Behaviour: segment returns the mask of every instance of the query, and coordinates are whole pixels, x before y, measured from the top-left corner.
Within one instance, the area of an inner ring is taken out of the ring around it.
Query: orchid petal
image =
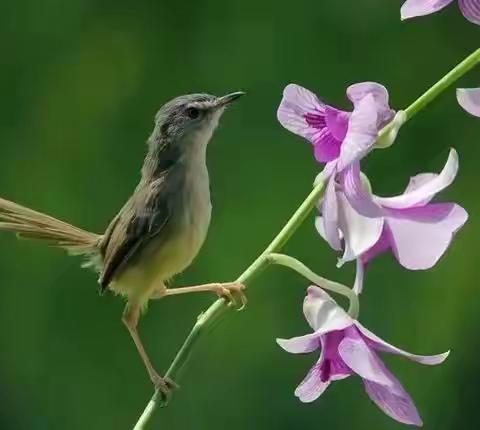
[[[357,212],[350,204],[346,197],[343,193],[338,193],[337,197],[338,201],[338,209],[339,225],[344,237],[344,254],[339,262],[341,264],[358,258],[364,253],[374,246],[379,239],[383,230],[384,218],[380,217],[374,218],[366,217]]]
[[[318,336],[336,330],[340,330],[353,325],[353,320],[329,295],[320,288],[316,286],[310,286],[307,291],[307,295],[304,301],[303,308],[304,314],[309,324],[315,331]]]
[[[353,289],[354,293],[358,295],[362,292],[364,280],[365,266],[361,259],[362,258],[357,258],[356,263],[356,274]]]
[[[315,94],[304,88],[295,84],[288,84],[283,91],[283,97],[277,112],[277,117],[280,123],[288,130],[296,134],[309,139],[313,132],[317,131],[318,127],[311,127],[304,118],[308,114],[319,114],[324,115],[325,111],[325,106],[318,98]]]
[[[295,394],[302,402],[307,403],[313,402],[315,400],[326,390],[330,383],[329,380],[325,382],[321,380],[321,373],[320,364],[318,363],[314,365],[305,378],[295,390]]]
[[[475,24],[480,25],[480,0],[459,0],[459,6],[465,18]]]
[[[366,217],[375,218],[383,216],[383,210],[376,202],[369,191],[365,189],[365,187],[362,181],[360,169],[360,162],[355,162],[344,171],[342,177],[342,183],[345,195],[347,198],[351,206],[360,214]]]
[[[388,386],[380,384],[367,380],[363,380],[365,387],[367,393],[373,402],[386,414],[392,418],[402,423],[418,426],[422,426],[422,421],[412,399],[392,373],[386,369],[382,362],[384,376],[389,378],[390,382]]]
[[[317,216],[315,219],[315,226],[317,231],[321,237],[325,240],[326,240],[326,238],[324,226],[324,221],[322,216]]]
[[[337,381],[345,379],[352,375],[353,371],[349,368],[337,354],[337,359],[330,359],[327,364],[323,362],[322,369],[322,376],[326,376],[324,371],[326,366],[328,366],[328,381]]]
[[[325,107],[325,117],[326,125],[335,139],[340,142],[345,138],[348,128],[348,124],[350,115],[349,113],[335,108],[327,105]]]
[[[367,154],[375,142],[378,132],[378,127],[377,123],[379,117],[374,96],[372,94],[368,94],[356,104],[350,118],[348,130],[345,138],[341,147],[340,154],[338,161],[338,171],[343,170],[352,163],[360,159]]]
[[[345,335],[345,330],[337,330],[325,334],[321,336],[322,350],[322,355],[319,361],[321,364],[321,379],[324,381],[336,381],[344,379],[353,374],[353,371],[347,366],[338,353],[338,347]]]
[[[450,151],[448,159],[440,174],[431,177],[430,181],[425,181],[422,185],[415,189],[404,193],[404,194],[392,197],[375,197],[376,203],[384,207],[395,209],[399,209],[410,208],[422,204],[450,185],[455,178],[458,170],[458,153],[452,148]]]
[[[336,171],[336,161],[332,161],[327,163],[326,163],[323,169],[316,177],[313,185],[316,186],[321,182],[327,182],[327,181]]]
[[[427,15],[438,11],[449,5],[454,0],[407,0],[401,8],[401,19],[403,20],[419,16]]]
[[[340,356],[347,366],[364,379],[384,385],[389,385],[390,381],[383,371],[383,366],[373,350],[363,341],[358,334],[358,338],[346,337],[339,343],[338,351]]]
[[[349,114],[328,106],[321,102],[315,94],[304,88],[295,84],[289,84],[284,88],[283,97],[277,112],[277,117],[280,123],[288,130],[310,141],[314,146],[314,153],[316,160],[323,163],[336,159],[339,155],[341,142],[333,136],[341,132],[342,127],[346,127],[344,116]],[[329,128],[330,124],[334,126],[333,135]],[[327,118],[327,108],[329,117]]]
[[[335,188],[335,176],[331,176],[329,180],[322,205],[322,210],[324,226],[323,230],[325,235],[325,238],[331,247],[335,250],[340,250],[341,248],[338,225],[338,205],[337,196]]]
[[[367,393],[380,409],[393,418],[401,422],[416,425],[421,425],[421,420],[413,402],[400,383],[394,376],[385,366],[378,356],[359,336],[358,338],[352,337],[347,337],[339,344],[339,353],[345,363],[354,371],[362,377]]]
[[[406,194],[414,191],[429,183],[431,181],[438,177],[438,174],[434,173],[421,173],[410,178],[409,182],[404,192]],[[426,199],[418,203],[418,206],[423,206],[430,202],[435,196],[430,194]]]
[[[317,216],[315,219],[315,226],[317,231],[322,238],[326,241],[325,233],[324,228],[324,221],[322,216]],[[343,234],[339,229],[339,236],[342,241],[343,238]]]
[[[325,163],[337,159],[340,153],[341,141],[339,141],[334,137],[329,129],[326,127],[320,130],[317,130],[312,134],[310,139],[313,143],[314,147],[314,155],[316,160],[320,163]]]
[[[474,89],[457,89],[457,98],[458,102],[464,110],[471,114],[475,116],[480,117],[480,88],[476,88]],[[479,15],[480,13],[480,2],[478,2],[479,6]]]
[[[377,104],[385,106],[388,106],[388,100],[389,98],[387,89],[382,85],[378,83],[374,82],[362,82],[360,83],[352,84],[347,88],[346,92],[349,99],[354,105],[359,102],[368,95],[371,94],[374,98]]]
[[[443,362],[449,356],[449,351],[441,354],[431,355],[416,355],[400,349],[388,343],[370,331],[357,321],[356,320],[355,325],[361,333],[366,339],[368,344],[375,349],[382,352],[398,355],[421,364],[428,365],[437,365]]]
[[[365,252],[361,257],[361,262],[365,265],[378,255],[384,252],[390,248],[392,240],[391,237],[391,233],[387,225],[384,221],[384,226],[381,234],[379,239],[374,246]]]
[[[377,126],[385,125],[388,122],[394,117],[394,112],[389,105],[389,95],[387,89],[382,85],[375,82],[364,82],[360,83],[354,84],[347,88],[347,96],[355,106],[363,100],[368,94],[372,95],[375,102],[379,120]]]
[[[455,234],[468,219],[468,213],[461,207],[452,203],[438,203],[414,208],[398,210],[390,210],[386,221],[391,231],[393,243],[392,248],[400,264],[411,270],[422,270],[430,268],[437,262],[447,249]]]
[[[300,354],[312,352],[319,348],[319,338],[317,334],[313,333],[288,339],[283,339],[277,338],[276,340],[278,345],[286,351],[290,353],[296,354]]]
[[[414,191],[427,184],[432,180],[438,177],[438,174],[434,173],[421,173],[410,178],[409,182],[405,190],[405,194],[406,193]]]

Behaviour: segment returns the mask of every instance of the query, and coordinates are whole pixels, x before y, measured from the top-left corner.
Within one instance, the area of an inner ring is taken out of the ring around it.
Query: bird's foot
[[[229,283],[225,283],[219,284],[214,290],[217,295],[222,298],[226,300],[231,304],[236,307],[236,310],[239,311],[243,310],[246,306],[248,301],[244,291],[246,288],[244,284],[236,282]]]
[[[152,383],[154,384],[155,388],[160,394],[162,398],[162,402],[165,406],[169,401],[173,390],[179,388],[179,385],[174,382],[174,381],[167,377],[162,377],[156,373],[150,375]]]

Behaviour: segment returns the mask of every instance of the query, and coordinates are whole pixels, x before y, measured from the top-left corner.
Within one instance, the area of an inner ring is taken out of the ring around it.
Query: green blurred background
[[[1,65],[0,70],[0,195],[54,215],[92,231],[101,232],[135,186],[155,112],[162,103],[179,94],[202,91],[218,94],[241,89],[249,95],[227,113],[209,149],[214,215],[207,243],[191,268],[175,280],[177,285],[233,279],[254,259],[306,195],[319,168],[313,160],[310,146],[278,125],[275,114],[284,86],[291,81],[311,88],[331,103],[348,108],[343,89],[354,81],[375,80],[389,87],[393,107],[405,107],[478,45],[479,28],[465,21],[455,5],[436,15],[401,24],[399,17],[400,1],[225,1],[191,2],[141,1],[135,2],[28,0],[2,3],[0,18]],[[127,332],[121,324],[122,300],[110,295],[99,297],[94,273],[79,269],[79,261],[35,243],[17,242],[11,234],[0,237],[0,429],[130,429],[153,391]],[[388,364],[415,399],[427,429],[480,428],[477,402],[480,378],[478,359],[480,314],[478,248],[480,121],[466,115],[456,104],[453,88],[405,127],[397,144],[387,151],[376,151],[363,164],[380,195],[401,192],[411,174],[442,169],[450,146],[456,146],[461,158],[461,173],[442,199],[455,199],[467,208],[472,218],[437,267],[427,272],[407,272],[386,254],[370,267],[360,315],[365,325],[398,346],[419,353],[437,353],[451,348],[453,352],[445,364],[431,369],[388,356]],[[152,429],[286,429],[299,428],[398,429],[403,427],[381,413],[368,399],[358,377],[334,384],[315,404],[303,405],[292,394],[316,356],[294,357],[279,349],[274,338],[304,334],[308,329],[300,309],[307,283],[283,268],[272,268],[254,282],[249,292],[248,310],[231,316],[200,344],[180,381],[182,387],[169,407],[157,414]],[[212,302],[213,297],[192,295],[152,303],[140,330],[159,370],[166,369],[200,311]],[[354,267],[335,269],[336,256],[318,237],[309,218],[286,249],[321,274],[351,284]],[[463,80],[459,86],[479,86],[478,69]]]

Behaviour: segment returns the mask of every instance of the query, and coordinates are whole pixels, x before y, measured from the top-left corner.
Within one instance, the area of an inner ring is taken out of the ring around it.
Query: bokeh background
[[[3,2],[0,15],[0,195],[46,212],[93,231],[101,232],[135,186],[157,107],[178,94],[202,91],[218,94],[241,89],[249,94],[227,113],[209,149],[214,215],[208,240],[193,266],[175,280],[177,285],[234,279],[265,246],[309,191],[320,168],[313,159],[309,145],[280,127],[275,116],[283,88],[289,82],[301,83],[337,106],[348,108],[343,89],[351,83],[366,80],[380,81],[389,88],[393,107],[404,108],[466,55],[478,47],[479,28],[464,20],[455,4],[440,14],[402,24],[399,19],[400,1],[241,1],[176,2],[156,1],[118,2],[69,0]],[[110,295],[98,296],[95,274],[79,268],[80,262],[57,251],[4,234],[0,241],[0,429],[52,429],[130,429],[152,394],[152,388],[126,330],[121,326],[122,299]],[[396,345],[418,353],[436,353],[452,348],[452,355],[443,366],[428,368],[394,357],[385,359],[416,401],[427,429],[478,428],[480,291],[478,254],[480,230],[478,186],[479,182],[480,122],[459,110],[452,88],[404,128],[398,141],[389,151],[376,151],[363,163],[379,195],[401,192],[411,174],[442,169],[450,146],[456,146],[461,158],[461,173],[442,199],[459,201],[472,217],[438,266],[427,272],[407,272],[386,254],[370,267],[360,315],[365,325]],[[292,393],[317,356],[294,357],[280,350],[274,338],[304,334],[308,329],[300,310],[307,282],[282,268],[271,268],[251,285],[248,310],[230,316],[200,344],[180,381],[182,387],[169,407],[156,415],[152,429],[285,429],[298,428],[401,429],[369,401],[357,377],[333,385],[318,402],[302,405]],[[140,329],[158,369],[166,369],[197,316],[214,298],[194,295],[152,303]],[[311,217],[285,249],[325,276],[351,284],[354,267],[335,268],[336,256],[316,235]],[[462,80],[458,86],[479,86],[478,69]]]

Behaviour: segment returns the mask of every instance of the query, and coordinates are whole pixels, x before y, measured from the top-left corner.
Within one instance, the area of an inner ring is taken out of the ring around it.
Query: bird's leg
[[[128,303],[125,308],[124,312],[122,316],[122,321],[127,328],[134,342],[140,356],[144,364],[152,382],[159,391],[167,398],[168,398],[171,389],[176,387],[176,384],[166,378],[162,378],[157,372],[153,366],[146,352],[137,330],[140,313],[140,306]]]
[[[234,282],[227,283],[212,283],[186,287],[180,287],[169,289],[164,289],[152,298],[159,298],[170,295],[184,294],[202,292],[213,292],[220,297],[224,298],[235,306],[239,305],[238,310],[244,309],[247,303],[247,299],[244,292],[245,287],[242,283]]]

